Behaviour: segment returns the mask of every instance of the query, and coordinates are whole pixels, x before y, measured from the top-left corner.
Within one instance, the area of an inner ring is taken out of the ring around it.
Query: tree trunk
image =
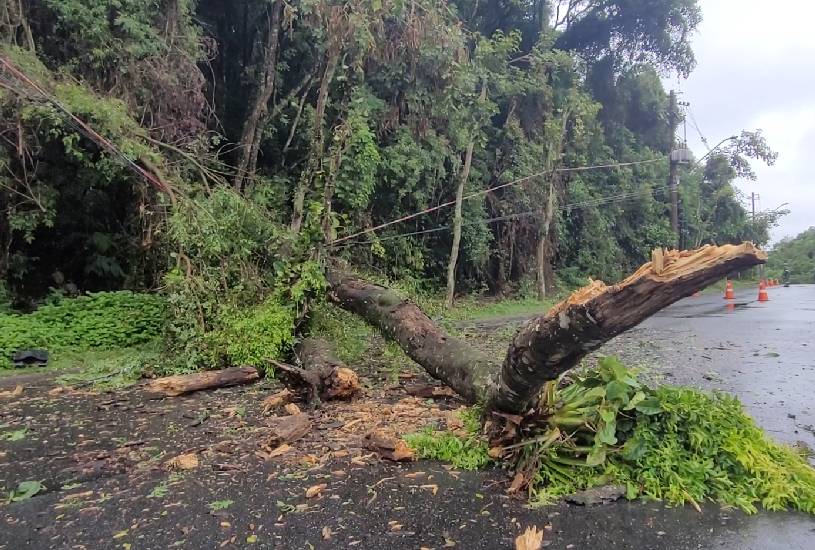
[[[244,124],[240,143],[241,147],[241,155],[236,167],[236,174],[234,182],[235,189],[242,190],[247,182],[251,181],[255,174],[257,158],[263,130],[261,122],[268,111],[268,104],[274,92],[279,43],[280,23],[283,4],[282,0],[276,0],[271,7],[271,13],[264,50],[262,76],[255,99],[250,112]]]
[[[521,328],[512,341],[502,364],[448,334],[432,322],[418,307],[389,290],[333,270],[329,270],[330,298],[341,307],[358,314],[398,343],[406,353],[432,376],[442,381],[471,403],[482,402],[490,409],[519,415],[533,408],[543,385],[577,365],[581,359],[615,336],[637,325],[661,309],[721,279],[729,272],[764,263],[768,256],[751,243],[739,245],[707,246],[695,251],[655,251],[652,260],[619,284],[607,286],[598,280],[577,291],[546,314],[532,319]]]
[[[313,130],[313,146],[310,152],[309,161],[300,178],[296,189],[293,204],[293,213],[289,231],[295,236],[299,234],[304,217],[305,197],[322,160],[325,142],[324,135],[324,120],[329,92],[329,86],[334,77],[340,54],[340,48],[337,44],[329,47],[325,70],[320,84],[315,112]]]
[[[296,348],[296,359],[302,368],[276,363],[277,374],[287,386],[294,388],[304,388],[306,392],[306,400],[310,403],[317,403],[322,400],[349,399],[359,392],[361,388],[358,375],[337,358],[333,347],[322,338],[305,338]]]
[[[335,270],[329,270],[328,277],[331,286],[329,298],[343,308],[361,316],[369,323],[383,331],[386,335],[398,343],[408,356],[422,366],[430,375],[446,384],[467,400],[474,403],[485,400],[490,377],[498,366],[487,356],[463,341],[451,336],[432,322],[416,305],[403,299],[393,291]]]
[[[466,149],[464,163],[457,187],[454,220],[452,248],[447,271],[447,287],[446,306],[448,309],[453,307],[455,294],[456,272],[457,263],[459,254],[462,228],[462,207],[464,190],[470,173],[474,148],[474,143],[475,139],[474,136],[469,142]],[[479,98],[479,102],[483,102],[486,98],[486,83],[482,82],[481,90]]]
[[[459,254],[462,229],[462,216],[463,196],[466,182],[470,171],[474,146],[474,142],[470,140],[465,153],[465,159],[461,175],[457,186],[454,218],[452,247],[447,270],[447,283],[446,306],[448,309],[453,307],[455,294],[456,272],[458,258]]]
[[[540,222],[538,243],[536,253],[538,292],[538,297],[541,301],[546,297],[549,290],[547,283],[546,270],[548,259],[548,254],[547,245],[551,226],[551,222],[554,215],[555,199],[555,195],[556,191],[554,182],[550,182],[547,198],[547,201],[542,220]]]

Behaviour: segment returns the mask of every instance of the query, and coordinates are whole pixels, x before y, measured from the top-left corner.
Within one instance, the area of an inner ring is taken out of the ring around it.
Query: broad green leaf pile
[[[796,510],[815,514],[815,470],[808,463],[803,453],[771,440],[744,411],[736,397],[719,393],[709,394],[689,388],[666,386],[653,389],[641,384],[633,373],[613,358],[604,358],[597,369],[579,376],[567,385],[549,383],[541,397],[545,423],[528,436],[512,466],[530,477],[530,497],[533,503],[547,504],[562,496],[591,487],[611,483],[626,484],[628,498],[646,497],[663,500],[672,504],[716,502],[754,514],[759,505],[769,510]],[[470,436],[463,438],[448,434],[425,432],[407,439],[420,457],[452,461],[457,467],[480,466],[489,462],[487,447],[472,430]],[[450,438],[458,438],[458,446],[451,443]],[[464,459],[454,455],[459,449]]]

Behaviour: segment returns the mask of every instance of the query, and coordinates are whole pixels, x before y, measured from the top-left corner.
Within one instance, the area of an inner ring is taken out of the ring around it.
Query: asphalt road
[[[734,301],[727,301],[715,294],[687,298],[664,310],[609,345],[606,351],[616,351],[624,357],[632,354],[632,350],[651,347],[654,368],[672,382],[712,389],[721,389],[737,395],[761,426],[779,440],[789,443],[803,441],[815,449],[815,403],[812,396],[815,391],[815,285],[768,288],[770,302],[757,302],[757,289],[738,290]]]
[[[511,549],[513,538],[528,525],[545,528],[546,549],[571,550],[623,549],[638,550],[815,550],[815,518],[803,514],[762,512],[752,516],[706,504],[700,513],[689,507],[671,508],[657,502],[623,502],[588,508],[564,504],[533,510],[505,494],[506,476],[502,471],[456,472],[438,463],[420,462],[406,465],[355,463],[347,457],[304,469],[258,458],[251,424],[262,418],[258,409],[268,390],[259,387],[233,388],[158,403],[146,402],[131,393],[51,397],[52,380],[27,382],[25,398],[0,405],[0,423],[12,429],[24,424],[32,430],[24,441],[0,443],[0,491],[26,479],[42,479],[49,490],[27,501],[0,507],[0,550],[35,549],[96,549],[237,548],[415,550],[420,548]],[[664,381],[732,392],[739,396],[761,425],[780,441],[815,444],[812,393],[815,386],[815,285],[770,289],[770,302],[758,304],[753,290],[739,291],[731,309],[717,294],[685,299],[609,343],[600,353],[619,355],[629,365],[642,367],[645,374]],[[151,455],[171,456],[201,448],[202,467],[189,472],[169,474]],[[312,500],[304,496],[305,488],[325,482],[325,491]],[[247,407],[243,414],[219,414],[240,405]],[[83,459],[82,476],[77,477],[76,462]]]

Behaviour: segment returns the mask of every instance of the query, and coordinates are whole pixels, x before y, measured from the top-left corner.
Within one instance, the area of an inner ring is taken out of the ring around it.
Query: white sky
[[[737,186],[748,196],[752,191],[760,194],[760,209],[772,209],[783,203],[789,203],[790,213],[772,233],[773,242],[785,236],[794,236],[815,224],[815,121],[815,31],[811,25],[815,15],[815,3],[810,0],[778,0],[776,4],[762,0],[699,0],[704,19],[692,44],[699,64],[687,81],[677,82],[676,77],[665,85],[682,90],[681,100],[690,102],[692,111],[710,146],[743,130],[763,129],[770,146],[780,154],[775,165],[770,168],[756,160],[753,164],[759,180],[737,182]],[[688,142],[698,157],[708,152],[688,120]]]

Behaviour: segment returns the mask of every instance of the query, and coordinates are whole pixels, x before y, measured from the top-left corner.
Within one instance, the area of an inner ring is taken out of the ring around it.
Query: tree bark
[[[471,169],[475,138],[473,136],[466,147],[464,164],[457,187],[454,220],[452,248],[447,271],[447,287],[446,306],[448,309],[453,307],[455,295],[456,273],[457,263],[459,254],[462,229],[462,208],[464,191]],[[481,90],[479,98],[479,102],[485,101],[486,97],[486,83],[482,82]]]
[[[551,222],[554,215],[556,186],[552,180],[549,185],[546,205],[543,218],[540,222],[538,243],[536,252],[538,291],[538,298],[541,300],[545,299],[549,290],[547,282],[546,270],[548,259],[548,252],[547,245],[551,226]]]
[[[222,370],[201,372],[184,375],[166,377],[153,380],[144,385],[144,389],[149,393],[159,394],[168,397],[174,397],[198,391],[251,383],[260,379],[260,372],[254,367],[236,367]]]
[[[256,163],[263,130],[261,122],[268,111],[268,104],[273,94],[275,86],[276,68],[279,45],[280,23],[283,4],[282,0],[276,0],[271,7],[271,12],[264,50],[262,76],[258,90],[249,115],[245,121],[240,142],[241,148],[241,155],[236,167],[236,173],[234,183],[235,188],[239,190],[243,189],[247,182],[251,181],[256,171]]]
[[[358,375],[337,358],[332,345],[320,338],[306,338],[298,345],[295,353],[297,361],[302,368],[276,363],[277,373],[287,386],[305,388],[307,393],[306,400],[315,404],[322,400],[349,399],[358,393],[361,388]]]
[[[310,152],[309,161],[300,178],[294,194],[292,219],[290,225],[290,232],[295,236],[299,234],[304,217],[305,197],[322,160],[322,156],[325,148],[324,125],[325,112],[329,95],[329,88],[338,64],[341,49],[339,44],[331,44],[327,54],[326,67],[320,83],[315,112],[313,128],[313,146]]]
[[[459,180],[456,193],[456,199],[454,216],[453,235],[452,247],[447,270],[447,283],[446,306],[449,309],[453,307],[455,295],[456,273],[457,263],[459,254],[462,228],[462,216],[463,196],[466,183],[470,171],[474,146],[474,142],[471,140],[466,149],[464,165]]]
[[[497,365],[486,355],[472,348],[469,344],[448,334],[436,325],[414,304],[403,299],[393,291],[330,268],[328,275],[330,286],[329,298],[342,308],[359,315],[399,344],[409,357],[422,366],[430,375],[446,384],[467,400],[474,403],[485,399],[490,376],[495,372]]]
[[[596,281],[578,291],[543,315],[531,319],[516,334],[501,364],[439,328],[415,305],[402,299],[392,291],[333,270],[329,270],[330,299],[343,308],[358,314],[398,343],[406,353],[432,376],[442,381],[471,403],[483,402],[488,409],[520,415],[532,408],[544,384],[576,366],[581,359],[615,336],[635,326],[658,311],[735,271],[766,262],[767,255],[749,242],[741,245],[707,246],[695,251],[655,251],[652,260],[624,281],[612,286]]]

